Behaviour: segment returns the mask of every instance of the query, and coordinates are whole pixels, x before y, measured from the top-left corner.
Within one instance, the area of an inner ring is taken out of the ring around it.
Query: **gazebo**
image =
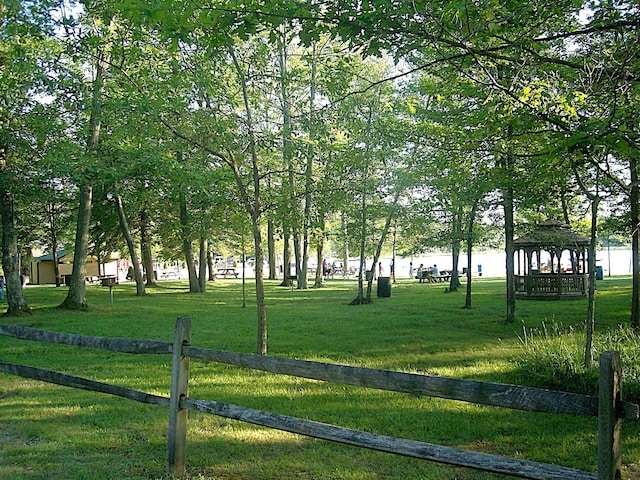
[[[580,235],[571,230],[570,226],[556,220],[547,220],[538,224],[537,228],[530,233],[514,241],[516,297],[527,299],[554,300],[586,297],[588,291],[588,268],[587,255],[590,239]]]

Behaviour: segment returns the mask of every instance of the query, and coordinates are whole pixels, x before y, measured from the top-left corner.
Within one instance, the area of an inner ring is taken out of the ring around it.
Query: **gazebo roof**
[[[576,246],[586,247],[590,245],[590,239],[580,235],[575,232],[566,224],[553,219],[549,219],[538,224],[536,229],[514,241],[515,248],[534,247],[557,247],[566,248]]]

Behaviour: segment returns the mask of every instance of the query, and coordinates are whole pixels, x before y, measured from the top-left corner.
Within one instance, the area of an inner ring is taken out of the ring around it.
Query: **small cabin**
[[[33,259],[31,263],[29,275],[30,279],[30,283],[42,285],[45,284],[56,284],[53,254],[50,253]],[[89,256],[86,260],[86,274],[87,278],[97,278],[101,275],[118,275],[118,262],[112,259],[107,263],[99,264],[97,258]],[[73,268],[73,250],[63,250],[57,250],[56,255],[61,284],[68,284]]]
[[[530,233],[515,240],[514,245],[516,294],[517,298],[548,300],[556,300],[587,297],[588,292],[589,273],[588,268],[588,253],[590,245],[590,239],[580,235],[571,229],[570,225],[551,219],[540,223]]]

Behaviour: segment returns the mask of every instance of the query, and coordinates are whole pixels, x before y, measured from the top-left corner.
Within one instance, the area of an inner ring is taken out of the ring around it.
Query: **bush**
[[[526,354],[517,363],[519,367],[518,382],[528,385],[591,395],[597,395],[598,387],[598,369],[596,365],[588,371],[584,366],[585,336],[583,332],[578,333],[572,328],[565,328],[555,323],[549,328],[544,322],[540,328],[523,329],[523,334],[520,338]],[[614,350],[619,352],[623,367],[623,395],[625,400],[640,404],[640,335],[628,327],[620,326],[614,330],[594,334],[593,342],[594,358],[597,362],[600,354],[606,351]]]

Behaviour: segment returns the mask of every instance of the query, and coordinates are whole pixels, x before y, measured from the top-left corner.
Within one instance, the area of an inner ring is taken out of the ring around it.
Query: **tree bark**
[[[8,308],[5,315],[18,315],[31,313],[24,296],[20,271],[20,266],[15,227],[14,202],[14,198],[12,193],[8,187],[9,183],[6,153],[6,149],[0,146],[0,213],[2,225],[2,265],[6,283],[7,299]]]
[[[116,194],[115,198],[120,224],[129,252],[130,257],[133,265],[137,296],[144,296],[146,292],[139,259],[137,253],[134,240],[129,227],[121,196]]]
[[[350,254],[349,243],[349,239],[348,220],[347,215],[343,212],[341,216],[342,228],[344,237],[343,246],[343,272],[346,274],[349,270],[349,258]]]
[[[283,280],[280,286],[284,286],[288,287],[291,286],[291,281],[289,278],[290,276],[291,260],[290,239],[289,228],[286,224],[287,219],[284,219],[283,230]]]
[[[632,299],[630,325],[637,331],[640,330],[640,202],[640,192],[638,168],[638,162],[635,156],[631,155],[630,166],[631,181],[630,198],[631,221],[632,231],[632,271],[633,275],[632,288]]]
[[[49,219],[50,251],[52,252],[53,265],[54,267],[54,274],[57,288],[61,287],[61,281],[59,269],[58,256],[57,254],[58,250],[57,230],[56,225],[56,209],[55,204],[52,200],[48,207]]]
[[[358,290],[357,297],[349,304],[357,305],[371,302],[370,290],[372,281],[375,276],[376,260],[375,258],[367,277],[369,294],[365,297],[364,290],[364,286],[363,271],[365,267],[366,240],[368,213],[367,205],[369,177],[371,165],[370,152],[370,146],[368,141],[365,146],[364,157],[365,162],[363,172],[361,186],[361,204],[360,219],[361,223],[360,234],[360,266],[358,280]],[[370,106],[367,115],[367,126],[371,128],[373,117],[373,108]],[[344,269],[348,266],[345,264]]]
[[[449,284],[449,291],[452,292],[457,291],[461,284],[458,275],[458,270],[460,250],[460,245],[462,234],[462,224],[463,210],[461,206],[454,215],[451,241],[452,263],[452,267],[451,276]]]
[[[362,274],[366,271],[365,261],[366,243],[366,227],[367,215],[366,190],[361,192],[362,197],[361,204],[361,211],[360,252],[360,263],[358,279],[358,290],[356,298],[349,303],[352,305],[358,305],[368,303],[370,303],[371,299],[369,295],[369,300],[368,302],[364,292],[364,283],[365,279]],[[368,283],[372,282],[375,272],[375,260],[372,265],[371,270],[366,273],[367,277],[366,279]],[[368,179],[367,168],[365,171],[365,180],[362,184],[366,184]]]
[[[283,182],[284,204],[286,208],[284,219],[288,236],[289,232],[293,242],[293,249],[296,267],[296,276],[299,289],[303,272],[301,271],[300,242],[298,227],[298,201],[295,194],[295,180],[292,150],[292,131],[289,96],[288,98],[288,89],[287,54],[284,42],[280,42],[278,59],[280,70],[280,92],[281,96],[283,124],[282,133],[282,159],[287,172],[287,177]],[[285,240],[285,267],[283,285],[287,286],[291,283],[290,276],[290,266],[287,261],[288,240]]]
[[[513,193],[513,187],[510,185],[505,188],[503,193],[504,201],[505,223],[505,242],[506,264],[506,323],[514,323],[516,320],[516,308],[515,285],[514,256],[514,216]]]
[[[59,308],[74,310],[83,310],[88,308],[85,289],[86,273],[86,259],[88,252],[89,230],[92,202],[92,186],[87,174],[80,182],[79,195],[78,199],[79,203],[76,230],[73,267],[68,294]],[[93,86],[89,124],[89,136],[87,140],[87,156],[97,155],[97,148],[99,141],[102,115],[101,100],[104,81],[104,75],[106,68],[106,60],[100,51],[96,64],[96,71]]]
[[[596,249],[595,247],[597,239],[597,213],[600,200],[599,195],[591,196],[591,227],[590,244],[588,250],[589,285],[588,286],[588,304],[586,324],[586,336],[584,365],[586,369],[591,369],[593,365],[593,335],[595,328],[595,301],[596,287],[595,283],[596,263]],[[574,272],[578,271],[573,266]]]
[[[146,208],[143,208],[140,214],[141,227],[140,230],[142,264],[146,275],[146,286],[151,287],[157,286],[157,283],[153,266],[153,259],[151,249],[151,240],[150,221],[148,212]]]
[[[311,231],[311,210],[313,199],[312,191],[313,185],[314,150],[315,132],[315,114],[316,78],[315,51],[315,44],[312,48],[309,105],[309,134],[305,175],[305,191],[303,215],[303,229],[302,260],[301,271],[298,283],[298,288],[304,289],[308,288],[308,267]],[[316,264],[319,268],[320,263]]]
[[[200,292],[202,293],[206,293],[207,277],[207,258],[208,242],[204,234],[201,234],[199,248],[199,273],[198,273]]]
[[[256,262],[255,267],[255,275],[256,297],[258,317],[257,348],[257,353],[263,355],[267,355],[267,322],[264,286],[263,259],[264,260],[262,241],[262,234],[260,224],[260,219],[258,215],[254,214],[252,218]]]
[[[60,308],[72,310],[84,310],[88,309],[88,304],[86,300],[86,291],[85,287],[86,271],[86,258],[88,253],[89,227],[91,211],[92,197],[92,186],[85,181],[80,187],[79,194],[79,203],[74,250],[74,257],[72,274],[70,280],[68,295],[60,306]]]
[[[469,216],[468,221],[466,236],[467,266],[467,270],[466,281],[467,279],[465,302],[464,308],[470,309],[472,304],[472,299],[471,294],[472,290],[471,286],[472,282],[472,274],[471,276],[472,263],[473,232],[476,214],[478,206],[478,201],[476,200],[473,205],[472,210]]]
[[[196,273],[191,238],[191,232],[186,200],[183,191],[180,195],[179,205],[181,230],[183,246],[183,252],[188,271],[189,283],[189,291],[192,293],[201,293],[200,286]]]
[[[216,280],[215,273],[213,258],[210,247],[208,247],[207,250],[206,254],[207,258],[208,274],[208,281],[212,282]]]
[[[314,287],[321,287],[323,284],[324,275],[323,266],[324,256],[325,234],[325,226],[324,212],[320,212],[319,217],[319,233],[317,241],[316,254],[316,259],[317,265],[315,279],[314,283]]]
[[[379,260],[383,245],[386,240],[396,209],[397,203],[400,196],[400,192],[396,192],[393,201],[389,206],[386,220],[377,245],[373,260],[372,269],[372,273],[374,272]],[[374,275],[369,275],[367,287],[367,291],[364,303],[372,303],[372,284]]]
[[[269,218],[267,222],[267,243],[268,253],[269,275],[269,280],[276,280],[277,276],[276,275],[276,260],[275,237],[275,228],[273,219]],[[254,267],[257,268],[257,265]]]
[[[245,186],[235,158],[230,151],[227,161],[232,170],[241,194],[243,203],[252,220],[252,229],[254,240],[256,266],[255,273],[256,299],[258,323],[257,340],[257,353],[261,355],[267,355],[267,321],[264,285],[263,262],[264,258],[262,242],[262,234],[260,221],[262,210],[260,188],[260,179],[259,160],[252,117],[252,110],[250,105],[246,78],[238,62],[233,49],[229,50],[240,81],[245,109],[247,127],[249,135],[249,149],[251,157],[253,188],[253,197],[251,197]]]

